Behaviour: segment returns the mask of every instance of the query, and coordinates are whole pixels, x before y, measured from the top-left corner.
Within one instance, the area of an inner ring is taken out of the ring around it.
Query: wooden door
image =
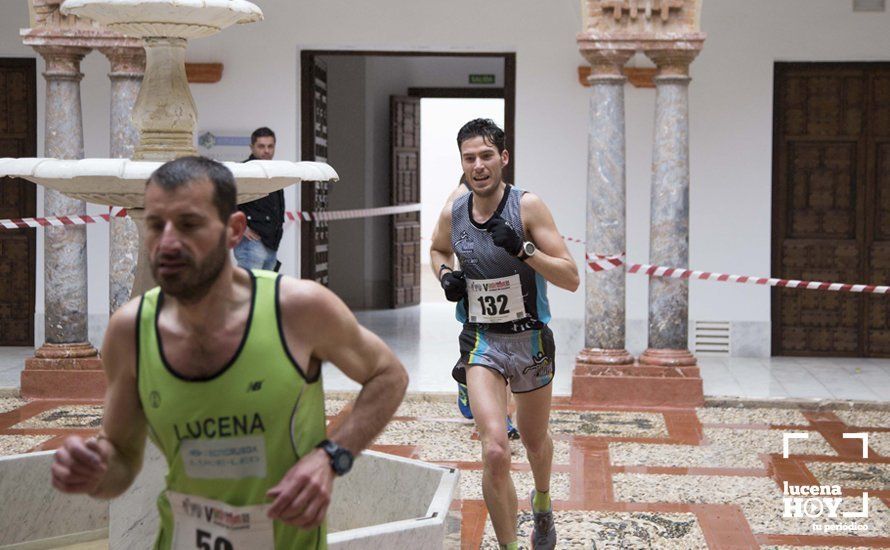
[[[36,264],[36,229],[9,230],[0,228],[0,346],[34,346],[34,311]],[[36,157],[36,63],[34,59],[0,59],[0,157]],[[0,219],[30,217],[36,214],[36,185],[21,179],[3,179],[0,183]]]
[[[391,200],[394,205],[420,202],[420,99],[415,97],[391,96]],[[401,307],[420,304],[420,212],[412,212],[392,217],[392,287],[393,307]]]
[[[869,192],[866,198],[866,213],[867,227],[866,236],[865,281],[880,284],[890,284],[890,64],[873,65],[867,72],[864,84],[865,100],[868,110],[865,127],[866,171]],[[864,336],[865,356],[876,357],[890,357],[890,296],[873,296],[864,297],[866,329]]]
[[[323,62],[315,57],[303,55],[302,59],[303,81],[303,103],[302,118],[303,160],[327,162],[328,146],[327,68]],[[301,226],[301,278],[314,280],[326,286],[328,285],[328,222],[303,222]],[[301,184],[301,211],[327,211],[328,204],[329,182],[311,182]]]
[[[849,63],[776,64],[773,201],[773,272],[776,277],[834,282],[886,284],[890,281],[890,92],[890,64]],[[773,355],[890,356],[890,322],[887,296],[868,297],[847,293],[773,289]]]

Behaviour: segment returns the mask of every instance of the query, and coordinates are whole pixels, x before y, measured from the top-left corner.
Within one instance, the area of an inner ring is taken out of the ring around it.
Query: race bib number
[[[468,279],[467,284],[469,310],[468,315],[469,321],[475,323],[501,323],[521,319],[526,317],[520,279],[519,274],[506,277],[493,279],[476,280]]]
[[[238,507],[210,499],[168,491],[167,496],[174,517],[173,550],[274,550],[274,534],[272,520],[265,515],[270,505],[261,505]]]

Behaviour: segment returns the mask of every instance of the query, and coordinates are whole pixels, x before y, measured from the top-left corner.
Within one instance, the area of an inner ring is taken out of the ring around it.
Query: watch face
[[[536,249],[535,245],[531,242],[526,242],[524,245],[524,253],[529,256],[533,255],[535,253]]]
[[[343,473],[347,472],[351,467],[352,461],[350,456],[346,453],[340,453],[334,460],[335,464],[335,468],[338,472]]]

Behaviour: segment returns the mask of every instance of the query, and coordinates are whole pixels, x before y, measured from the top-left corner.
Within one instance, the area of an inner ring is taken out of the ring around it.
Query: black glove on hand
[[[512,256],[518,256],[522,246],[522,240],[516,231],[509,223],[499,216],[495,215],[486,224],[485,229],[491,234],[494,244],[504,249]]]
[[[442,276],[440,280],[441,285],[445,292],[447,300],[453,302],[459,302],[467,295],[466,282],[462,271],[449,271]]]

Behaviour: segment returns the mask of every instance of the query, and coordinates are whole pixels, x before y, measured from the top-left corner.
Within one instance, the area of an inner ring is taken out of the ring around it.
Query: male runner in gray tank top
[[[517,548],[516,522],[518,506],[516,492],[510,474],[511,457],[505,422],[507,402],[504,386],[508,384],[517,402],[516,418],[536,485],[530,496],[534,516],[533,549],[554,549],[556,537],[549,492],[553,446],[548,429],[555,355],[547,293],[547,282],[574,292],[580,283],[577,267],[555,225],[551,213],[540,198],[504,182],[501,173],[509,161],[504,132],[489,120],[476,119],[466,124],[457,135],[462,167],[471,192],[456,198],[440,215],[431,246],[432,265],[449,300],[457,302],[457,318],[465,324],[460,337],[461,358],[453,370],[454,377],[468,387],[472,410],[483,449],[483,496],[501,549]],[[453,271],[456,256],[462,271]]]

